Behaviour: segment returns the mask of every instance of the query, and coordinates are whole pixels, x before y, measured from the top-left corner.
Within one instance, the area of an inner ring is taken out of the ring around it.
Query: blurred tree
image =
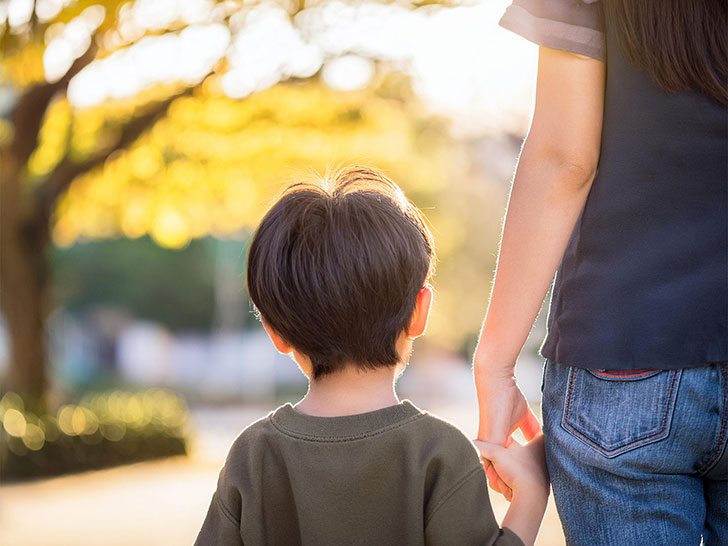
[[[51,256],[54,302],[73,313],[82,313],[97,306],[112,306],[128,310],[131,316],[160,323],[173,330],[209,330],[213,324],[215,308],[214,278],[215,272],[215,240],[209,237],[192,240],[184,249],[161,248],[148,237],[134,239],[121,239],[79,242],[67,248],[54,246]],[[242,266],[238,264],[238,278],[242,280]],[[242,283],[238,281],[238,290],[243,291]]]
[[[372,161],[404,180],[415,180],[430,192],[443,179],[435,165],[445,159],[427,142],[427,128],[419,127],[408,103],[387,97],[388,84],[377,97],[370,90],[337,94],[318,84],[282,86],[238,101],[222,95],[223,79],[236,54],[226,55],[228,39],[248,28],[256,2],[204,0],[202,12],[187,13],[182,3],[157,0],[12,0],[0,3],[0,111],[0,266],[1,306],[7,322],[12,349],[10,379],[4,387],[41,398],[47,386],[44,334],[49,278],[47,259],[52,233],[58,244],[70,244],[80,236],[105,237],[122,234],[133,238],[148,233],[162,246],[179,247],[201,235],[230,233],[252,223],[262,207],[261,200],[275,193],[286,164],[306,163],[324,169],[332,158]],[[92,68],[133,50],[135,67],[149,72],[150,44],[152,40],[167,53],[151,71],[168,73],[168,78],[136,80],[130,74],[109,70],[100,78],[112,79],[110,95],[129,95],[82,108],[69,103],[68,94],[73,85],[79,104],[98,94],[99,80],[89,76]],[[296,75],[298,70],[282,65],[275,76],[262,75],[263,88]],[[277,9],[290,19],[307,7],[303,3],[281,0]],[[185,58],[210,42],[221,51],[195,63]],[[169,53],[182,73],[169,74]],[[440,2],[427,0],[402,4],[411,7]],[[300,77],[294,80],[316,78],[317,68]],[[174,48],[186,46],[182,61]],[[181,42],[159,42],[167,37],[179,38]],[[237,78],[249,67],[238,67]]]

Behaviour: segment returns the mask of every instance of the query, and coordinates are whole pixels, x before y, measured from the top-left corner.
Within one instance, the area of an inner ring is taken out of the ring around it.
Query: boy
[[[544,512],[549,488],[539,442],[523,446],[516,443],[507,448],[479,443],[505,483],[513,490],[513,501],[500,529],[490,507],[484,468],[472,443],[455,427],[397,398],[393,384],[408,362],[413,340],[425,331],[432,295],[429,281],[434,253],[432,238],[421,215],[394,183],[372,169],[361,167],[340,171],[328,185],[296,184],[266,214],[250,246],[247,273],[248,291],[269,337],[280,352],[291,355],[309,380],[308,394],[294,406],[286,404],[244,430],[231,447],[196,545],[297,546],[331,546],[348,545],[401,546],[436,545],[448,546],[533,544]]]

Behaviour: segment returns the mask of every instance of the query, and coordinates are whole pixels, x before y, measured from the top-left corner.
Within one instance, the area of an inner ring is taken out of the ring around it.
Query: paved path
[[[269,408],[198,409],[193,412],[197,442],[192,447],[190,457],[177,457],[91,472],[0,487],[0,543],[4,546],[186,546],[192,543],[204,517],[215,485],[218,473],[230,443],[241,429],[255,419],[266,414]],[[554,507],[550,505],[537,546],[562,546],[564,542]],[[458,406],[442,406],[436,413],[454,421],[469,434],[474,433],[473,408]],[[500,520],[508,505],[499,495],[492,495],[494,510]]]

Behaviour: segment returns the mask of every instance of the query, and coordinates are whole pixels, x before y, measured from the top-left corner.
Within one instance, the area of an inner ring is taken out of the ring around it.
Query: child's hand
[[[546,508],[549,491],[549,480],[545,463],[543,434],[539,434],[526,444],[521,445],[511,439],[507,448],[490,442],[474,441],[482,459],[491,465],[506,488],[503,493],[511,503],[501,525],[510,529],[520,537],[524,544],[530,546],[534,544]]]
[[[492,464],[496,472],[509,489],[503,493],[510,502],[516,496],[541,494],[547,498],[549,491],[549,480],[545,462],[543,434],[539,434],[523,446],[513,440],[508,447],[503,447],[497,444],[475,440],[474,443],[484,462]]]

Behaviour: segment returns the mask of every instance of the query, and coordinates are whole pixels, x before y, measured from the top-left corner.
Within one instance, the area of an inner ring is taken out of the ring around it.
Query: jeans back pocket
[[[565,430],[606,456],[611,458],[637,448],[666,438],[669,433],[681,370],[666,370],[597,371],[570,367],[567,384],[566,401],[561,425]]]

